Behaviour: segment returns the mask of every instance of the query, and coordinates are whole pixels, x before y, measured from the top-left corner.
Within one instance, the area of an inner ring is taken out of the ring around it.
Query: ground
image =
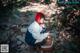
[[[48,11],[49,12],[52,14],[53,14],[57,13],[55,12],[60,13],[59,9],[61,9],[56,7],[58,6],[54,6],[57,4],[53,3],[49,5],[49,6],[37,3],[30,3],[30,5],[29,6],[25,6],[21,8],[17,9],[16,8],[13,12],[13,20],[12,18],[8,20],[10,21],[7,23],[3,23],[6,24],[8,26],[5,31],[5,33],[0,33],[5,36],[2,36],[4,37],[0,37],[3,39],[5,37],[5,40],[8,40],[3,42],[9,43],[10,47],[10,53],[36,53],[38,52],[30,48],[30,46],[28,46],[24,39],[25,39],[25,35],[27,28],[34,20],[34,17],[36,16],[34,16],[36,12],[42,11],[44,13],[43,9],[47,9],[45,10],[46,14],[45,12],[46,15]],[[58,33],[56,29],[52,30],[51,34],[53,38],[55,41],[53,42],[56,44],[54,44],[53,48],[54,46],[55,50],[54,49],[52,53],[69,53],[73,52],[71,53],[76,53],[74,51],[72,52],[71,49],[72,49],[71,42],[67,42],[67,40],[65,40],[61,39],[62,42],[59,43],[58,41],[56,38],[58,36],[57,32]],[[58,43],[55,43],[55,42],[56,40]],[[65,7],[60,7],[63,8]],[[6,36],[7,33],[7,38]],[[2,30],[1,32],[3,32]]]

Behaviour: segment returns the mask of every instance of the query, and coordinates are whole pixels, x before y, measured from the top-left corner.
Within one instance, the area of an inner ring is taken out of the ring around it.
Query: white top
[[[43,41],[43,39],[45,39],[47,37],[49,33],[39,33],[42,31],[42,27],[35,21],[29,26],[28,31],[33,34],[31,35],[36,39],[35,43],[37,43]]]

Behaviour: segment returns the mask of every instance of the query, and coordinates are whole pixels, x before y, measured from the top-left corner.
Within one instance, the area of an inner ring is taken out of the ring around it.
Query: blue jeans
[[[26,43],[31,46],[35,46],[35,43],[36,39],[34,39],[31,33],[27,30],[25,38]]]
[[[40,46],[45,44],[46,42],[45,38],[42,42],[40,42],[35,44],[36,39],[34,39],[31,33],[27,30],[25,38],[26,43],[31,46],[35,47],[36,46]]]

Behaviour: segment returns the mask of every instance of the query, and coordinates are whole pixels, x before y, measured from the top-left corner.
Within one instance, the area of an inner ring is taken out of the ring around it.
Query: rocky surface
[[[10,45],[10,53],[40,53],[30,48],[27,44],[24,39],[25,39],[25,34],[27,30],[27,27],[34,21],[35,13],[41,11],[45,14],[50,13],[51,14],[55,14],[56,12],[59,13],[61,12],[60,9],[64,9],[64,7],[58,8],[60,7],[57,7],[55,2],[53,3],[52,3],[48,5],[46,5],[38,3],[30,3],[30,5],[28,6],[26,6],[16,10],[14,10],[13,14],[13,18],[10,18],[8,23],[5,23],[4,26],[6,24],[6,26],[2,28],[2,32],[1,30],[2,34],[1,32],[0,35],[4,35],[1,37],[0,38],[1,39],[0,41],[1,45],[3,43],[6,43]],[[62,42],[57,44],[60,46],[54,46],[56,47],[54,48],[58,48],[59,50],[60,51],[56,50],[52,52],[57,53],[61,52],[65,53],[64,50],[65,49],[61,47],[61,44],[63,46],[68,45],[69,45],[66,41],[65,45],[63,45],[62,44],[64,43]],[[56,38],[58,34],[57,33],[56,29],[54,29],[54,31],[53,29],[51,33],[54,38],[52,38],[58,40]],[[65,51],[68,53],[67,50]],[[15,12],[18,11],[18,13]],[[6,28],[6,29],[3,28],[7,27]],[[63,41],[62,38],[61,40]],[[59,52],[54,52],[57,51]],[[5,40],[4,38],[5,36]]]

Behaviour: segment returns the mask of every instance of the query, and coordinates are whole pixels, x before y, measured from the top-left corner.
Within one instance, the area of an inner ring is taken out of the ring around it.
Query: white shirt
[[[40,35],[41,30],[42,32],[42,27],[35,21],[29,26],[28,30],[31,34],[32,33],[33,38],[37,39],[36,40],[35,43],[41,42],[42,41],[47,37],[49,33],[41,33]]]

